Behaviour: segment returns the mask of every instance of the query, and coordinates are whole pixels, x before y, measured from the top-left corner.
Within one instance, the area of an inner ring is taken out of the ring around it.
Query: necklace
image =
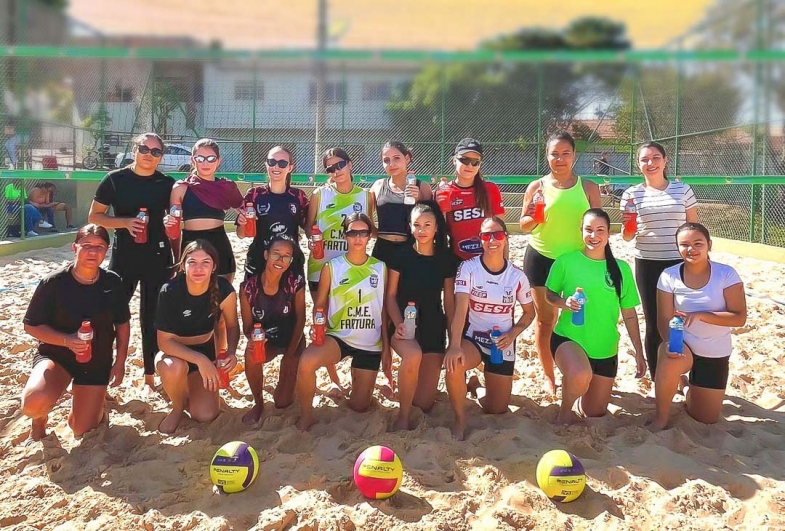
[[[77,274],[76,269],[74,266],[72,269],[72,274],[75,279],[81,283],[84,284],[90,285],[95,283],[98,279],[100,275],[100,271],[95,277],[91,279],[84,278]]]

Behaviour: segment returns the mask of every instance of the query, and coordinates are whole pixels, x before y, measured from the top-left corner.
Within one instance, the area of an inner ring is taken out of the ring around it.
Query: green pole
[[[346,62],[342,66],[342,79],[341,84],[342,86],[341,91],[342,95],[341,102],[341,127],[340,144],[345,146],[346,137],[345,114],[346,109],[347,91]]]
[[[258,68],[258,64],[255,60],[252,64],[253,71],[252,94],[252,159],[253,169],[255,172],[257,168],[261,168],[261,161],[259,160],[256,143],[256,127],[257,105]],[[242,154],[240,158],[242,162]]]
[[[107,115],[106,98],[107,94],[106,85],[106,66],[107,68],[106,58],[101,58],[100,86],[99,122],[100,128],[100,142],[96,149],[99,155],[103,152],[101,150],[105,142],[106,129],[107,123]],[[106,45],[102,36],[100,43],[102,47]]]
[[[769,140],[770,102],[770,87],[771,65],[767,62],[763,74],[763,114],[764,132],[763,136],[764,144],[762,154],[762,171],[763,175],[768,175],[767,161],[767,157],[770,144]],[[761,234],[760,239],[761,243],[766,243],[767,239],[767,187],[764,183],[761,187]],[[767,3],[769,13],[765,18],[766,21],[765,28],[761,28],[763,32],[761,40],[762,49],[768,49],[770,41],[771,29],[772,29],[771,2]]]
[[[17,166],[20,164],[22,169],[32,169],[32,167],[25,168],[29,146],[30,136],[30,121],[24,104],[26,92],[27,77],[29,69],[29,62],[35,60],[29,58],[20,62],[21,69],[19,77],[17,100],[21,105],[21,128],[17,126],[17,133],[20,134],[20,155]],[[17,24],[19,31],[19,37],[18,42],[22,44],[26,44],[27,14],[27,1],[22,1],[17,4],[19,6]],[[19,217],[20,215],[20,238],[25,240],[27,231],[25,224],[24,207],[26,195],[25,183],[24,179],[20,179],[20,186],[21,192]]]
[[[751,176],[756,176],[758,172],[757,160],[758,154],[758,130],[760,106],[760,95],[762,76],[762,63],[756,62],[755,67],[755,71],[753,93],[753,112],[752,137],[752,149]],[[754,183],[751,187],[751,204],[749,220],[749,242],[755,242],[755,216],[759,205],[758,192],[758,188]],[[756,0],[756,11],[757,15],[756,24],[756,45],[759,50],[762,43],[763,13],[763,5],[762,0]]]
[[[442,66],[441,99],[441,109],[440,132],[441,136],[440,143],[440,168],[439,175],[443,176],[445,172],[446,142],[446,96],[448,79],[446,66]]]
[[[544,90],[544,66],[541,62],[538,66],[538,94],[537,117],[537,135],[536,158],[536,165],[535,174],[541,174],[541,159],[543,140],[543,132],[542,128],[543,112]]]
[[[678,62],[677,67],[676,92],[676,112],[674,158],[674,172],[676,176],[680,173],[680,151],[681,119],[681,109],[683,70],[682,62]],[[679,44],[679,50],[682,51],[682,42],[680,39]]]
[[[630,132],[629,159],[629,174],[633,176],[635,165],[635,131],[636,109],[636,96],[637,68],[632,68],[631,93],[631,109]]]

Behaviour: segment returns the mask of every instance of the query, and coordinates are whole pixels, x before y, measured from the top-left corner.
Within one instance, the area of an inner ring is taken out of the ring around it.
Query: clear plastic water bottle
[[[490,360],[492,364],[499,364],[503,363],[503,352],[498,346],[498,341],[501,336],[501,332],[499,326],[494,326],[490,333],[491,345]]]
[[[182,210],[181,205],[177,204],[172,204],[170,211],[170,216],[176,220],[175,225],[167,226],[165,230],[168,238],[172,240],[176,239],[180,236],[182,215]]]
[[[580,304],[580,309],[572,313],[572,324],[576,326],[583,326],[585,321],[585,304],[587,299],[581,287],[577,287],[575,294],[571,297]]]
[[[407,187],[416,185],[416,177],[413,173],[408,173],[406,179],[406,183]],[[404,195],[404,204],[409,205],[414,205],[416,201],[414,197],[405,192]]]
[[[674,315],[672,319],[669,322],[668,351],[675,354],[683,355],[683,337],[684,321],[682,317],[678,315]]]
[[[414,302],[409,302],[407,306],[404,311],[404,321],[403,321],[405,330],[404,335],[405,339],[410,340],[415,338],[416,320],[417,314],[417,310]]]

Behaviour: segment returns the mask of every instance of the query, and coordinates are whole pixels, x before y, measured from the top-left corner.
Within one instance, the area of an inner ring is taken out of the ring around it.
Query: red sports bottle
[[[637,233],[637,210],[634,203],[632,199],[629,199],[625,205],[623,216],[624,232],[628,234],[633,234]]]
[[[144,222],[144,225],[142,229],[136,232],[134,239],[135,243],[139,244],[143,244],[147,243],[148,239],[148,229],[149,217],[147,212],[147,208],[141,208],[139,212],[136,217]]]
[[[325,339],[326,325],[326,319],[323,308],[318,307],[314,316],[314,343],[318,346],[323,345]]]
[[[166,233],[167,237],[171,240],[176,240],[180,236],[181,226],[182,213],[182,209],[180,204],[173,204],[170,210],[170,216],[176,219],[177,223],[171,226],[166,226]]]
[[[254,204],[249,202],[250,203],[246,203],[246,208],[244,214],[247,220],[244,231],[245,237],[255,238],[257,233],[256,220],[256,214]]]
[[[266,352],[265,345],[266,341],[265,332],[260,323],[255,323],[251,339],[253,344],[252,359],[254,363],[264,363],[266,360]]]
[[[228,357],[226,350],[220,350],[217,357],[218,363],[219,389],[226,389],[229,387],[230,379],[229,374],[227,370],[223,368],[222,362]]]
[[[88,342],[86,350],[80,354],[76,354],[76,360],[80,363],[86,363],[90,361],[92,357],[92,342],[94,334],[91,324],[89,320],[84,320],[77,333],[78,339]]]
[[[314,259],[318,260],[322,260],[324,257],[324,247],[323,234],[320,230],[316,224],[313,227],[311,239],[312,245],[312,255]]]
[[[534,206],[533,220],[538,224],[545,223],[545,199],[542,192],[539,188],[535,193],[532,201]]]

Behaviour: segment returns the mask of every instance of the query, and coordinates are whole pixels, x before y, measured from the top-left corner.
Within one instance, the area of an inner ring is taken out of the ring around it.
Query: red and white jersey
[[[467,260],[482,253],[482,247],[479,237],[480,228],[484,218],[494,215],[500,216],[504,214],[504,210],[501,193],[497,185],[491,182],[485,181],[484,185],[490,206],[491,212],[483,212],[477,204],[473,187],[466,188],[458,186],[454,181],[447,186],[438,189],[435,198],[446,220],[448,231],[453,242],[454,252],[460,260]]]
[[[516,299],[520,304],[527,304],[532,302],[531,288],[528,279],[523,271],[508,261],[502,271],[495,273],[489,272],[479,256],[461,263],[455,278],[455,294],[464,293],[469,294],[468,328],[464,334],[486,349],[486,355],[490,350],[490,333],[494,326],[498,326],[503,333],[509,331],[514,324],[514,308]],[[503,351],[503,358],[508,361],[514,360],[514,344]]]

